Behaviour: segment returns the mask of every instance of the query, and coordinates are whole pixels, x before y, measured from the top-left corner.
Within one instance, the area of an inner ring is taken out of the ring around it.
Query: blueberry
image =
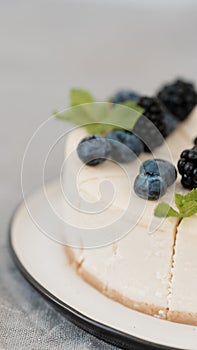
[[[111,149],[110,155],[112,159],[118,162],[123,163],[131,161],[135,159],[143,150],[143,144],[140,139],[131,132],[123,130],[116,130],[109,132],[106,136],[106,137],[109,141],[110,139]]]
[[[177,126],[178,122],[178,121],[172,114],[168,113],[165,114],[166,126],[166,136],[167,136],[173,132]]]
[[[105,161],[105,160],[108,156],[110,152],[110,145],[109,141],[102,137],[98,135],[89,135],[80,141],[77,148],[77,153],[80,159],[86,164],[90,166],[94,166],[99,164]]]
[[[162,178],[161,176],[152,176],[145,174],[141,173],[136,177],[134,185],[134,190],[136,194],[140,197],[144,199],[151,200],[156,200],[158,199],[166,193],[167,187],[167,186],[165,182]]]
[[[147,160],[141,164],[140,169],[140,173],[142,173],[153,176],[153,175],[158,176],[160,175],[160,172],[158,162],[157,164],[156,160],[152,159],[151,160]]]
[[[129,101],[138,102],[139,98],[139,95],[136,93],[132,91],[127,89],[123,89],[123,90],[118,91],[112,98],[111,102],[114,103],[120,104],[124,102]]]
[[[161,159],[150,159],[152,160],[148,160],[143,163],[142,164],[140,168],[140,173],[143,173],[152,176],[161,176],[167,186],[171,186],[175,181],[177,177],[177,173],[176,169],[173,164],[168,161]]]

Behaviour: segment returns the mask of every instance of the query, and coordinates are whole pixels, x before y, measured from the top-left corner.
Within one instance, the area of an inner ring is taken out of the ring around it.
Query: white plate
[[[140,349],[140,350],[157,348],[155,349],[174,349],[197,350],[197,327],[190,326],[172,323],[154,318],[129,309],[109,299],[81,280],[67,263],[62,245],[56,243],[40,232],[31,219],[23,202],[17,209],[11,224],[10,237],[10,243],[13,255],[18,266],[28,280],[44,295],[61,307],[62,311],[72,318],[74,322],[95,335],[125,348]],[[37,215],[49,221],[53,219],[47,216],[46,204],[41,193],[42,191],[38,190],[29,197],[29,203],[32,202],[36,203]],[[47,189],[57,206],[61,206],[61,201],[59,197],[56,182],[52,182],[47,185]]]

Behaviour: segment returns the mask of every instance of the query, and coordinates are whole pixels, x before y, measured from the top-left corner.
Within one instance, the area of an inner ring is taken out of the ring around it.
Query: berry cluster
[[[184,187],[190,189],[197,188],[197,137],[195,140],[195,145],[192,149],[186,150],[185,150],[181,153],[180,158],[177,165],[178,167],[179,172],[181,175],[181,182]]]
[[[77,152],[80,159],[89,166],[94,166],[103,162],[107,157],[119,162],[123,163],[131,161],[143,151],[152,152],[154,148],[160,146],[164,140],[176,127],[178,122],[185,119],[197,103],[197,95],[193,85],[182,80],[178,80],[170,84],[165,86],[158,92],[157,97],[152,97],[142,96],[130,90],[122,90],[116,93],[110,100],[114,104],[121,104],[128,101],[134,102],[138,105],[143,108],[144,112],[137,121],[132,131],[122,130],[112,130],[104,137],[97,135],[89,135],[80,142],[77,148]],[[178,164],[178,169],[182,176],[182,183],[186,188],[197,187],[196,168],[197,166],[195,157],[197,152],[197,147],[193,149],[183,152],[180,160]]]
[[[186,119],[197,103],[197,94],[194,87],[191,83],[181,80],[176,80],[170,84],[166,85],[158,91],[157,97],[140,96],[136,93],[130,90],[123,90],[119,91],[111,98],[111,102],[120,104],[129,101],[133,101],[143,108],[144,112],[135,125],[134,132],[144,143],[144,149],[146,152],[153,151],[157,147],[161,145],[164,140],[176,127],[179,121]]]

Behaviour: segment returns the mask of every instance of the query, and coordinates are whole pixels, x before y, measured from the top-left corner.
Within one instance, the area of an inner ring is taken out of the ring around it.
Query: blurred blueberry
[[[77,153],[80,159],[86,164],[90,166],[94,166],[99,164],[105,161],[106,157],[107,158],[110,151],[110,143],[104,138],[98,135],[89,135],[80,141],[77,148]]]
[[[170,135],[175,129],[176,128],[178,124],[178,120],[171,114],[170,113],[166,113],[165,115],[166,125],[166,136]]]
[[[107,139],[110,140],[111,148],[110,155],[112,159],[118,162],[123,163],[131,161],[135,159],[136,157],[140,155],[143,150],[143,144],[140,139],[131,132],[123,130],[116,130],[109,132],[106,136]]]
[[[114,103],[120,104],[127,101],[132,101],[137,103],[139,100],[140,95],[135,92],[127,89],[123,89],[114,94],[114,96],[112,98],[111,102]]]

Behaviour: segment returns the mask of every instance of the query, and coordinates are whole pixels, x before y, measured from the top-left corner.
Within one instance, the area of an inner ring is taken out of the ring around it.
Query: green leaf
[[[56,112],[55,115],[57,118],[71,122],[76,125],[87,128],[88,133],[95,134],[104,134],[108,131],[115,129],[123,129],[132,130],[135,124],[141,115],[138,111],[132,108],[122,105],[117,104],[117,105],[105,102],[96,102],[90,103],[82,104],[75,106],[62,112]]]
[[[134,110],[140,114],[142,115],[144,113],[144,109],[135,102],[133,101],[127,100],[129,101],[126,101],[122,103],[121,104],[126,106]]]
[[[161,218],[162,217],[178,217],[178,218],[180,217],[179,213],[175,210],[168,204],[164,202],[158,204],[154,211],[154,215]]]
[[[143,114],[144,110],[134,102],[130,101],[127,101],[122,104],[116,104],[109,102],[100,103],[95,101],[92,95],[87,91],[80,89],[74,89],[70,90],[70,104],[71,108],[63,112],[55,112],[54,115],[58,118],[72,123],[78,126],[85,127],[89,134],[104,134],[111,130],[117,129],[132,130],[138,119]]]
[[[189,217],[195,214],[196,212],[197,214],[197,202],[193,201],[185,201],[184,205],[180,210],[180,216],[183,217]]]
[[[110,110],[110,104],[106,103],[98,103],[94,102],[96,103],[83,104],[75,106],[62,112],[56,113],[55,112],[55,117],[59,118],[60,119],[65,120],[74,124],[81,127],[85,127],[89,134],[100,134],[104,133],[109,130],[107,129],[112,129],[112,125],[106,125],[105,123],[107,116],[111,113]]]
[[[185,200],[185,196],[181,194],[175,194],[175,202],[178,209],[181,210],[182,206],[183,207]]]
[[[196,201],[197,203],[197,188],[195,189],[194,189],[189,192],[184,196],[184,200],[187,201]]]
[[[76,106],[68,109],[62,112],[56,112],[54,116],[57,118],[64,120],[65,120],[79,126],[87,125],[92,123],[92,116],[89,112],[87,106],[82,104],[83,105]]]
[[[95,102],[94,98],[93,97],[89,92],[85,90],[75,88],[70,90],[70,105],[71,107],[74,106],[86,103],[90,103]]]
[[[113,129],[121,129],[132,130],[137,121],[141,115],[141,113],[137,112],[139,111],[134,108],[129,107],[123,104],[115,104],[110,110],[104,122],[109,125],[111,125]]]
[[[179,194],[175,194],[175,201],[176,205],[179,210],[179,213],[172,208],[169,204],[165,203],[161,203],[155,208],[154,215],[160,217],[167,217],[172,216],[182,218],[188,217],[192,216],[197,213],[197,189],[193,189],[193,190],[189,192],[185,195]]]

